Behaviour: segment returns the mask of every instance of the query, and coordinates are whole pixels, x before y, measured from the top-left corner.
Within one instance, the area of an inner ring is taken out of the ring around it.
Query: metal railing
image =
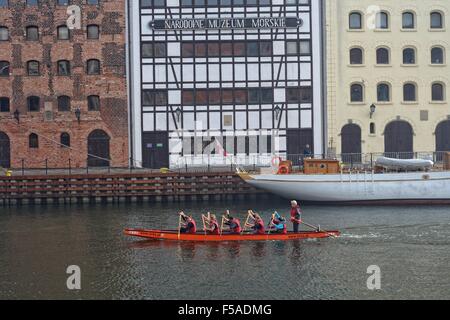
[[[384,157],[400,159],[422,159],[431,160],[438,166],[442,164],[444,160],[444,154],[448,152],[398,152],[374,153],[315,154],[245,155],[230,155],[226,156],[216,155],[191,155],[180,157],[175,163],[171,163],[169,171],[182,173],[183,172],[202,173],[217,172],[235,172],[237,167],[249,171],[255,171],[261,168],[266,168],[270,167],[274,168],[278,166],[280,159],[292,161],[293,166],[301,169],[305,158],[326,159],[332,159],[339,160],[345,168],[367,170],[374,168],[376,161],[379,157]],[[25,159],[21,159],[20,166],[9,169],[0,167],[5,173],[10,169],[15,176],[21,175],[78,174],[87,174],[134,173],[140,173],[144,172],[153,173],[160,173],[161,169],[148,169],[135,166],[121,167],[105,166],[107,167],[96,167],[88,166],[82,167],[73,165],[75,163],[72,159],[68,159],[63,163],[59,163],[57,167],[51,166],[49,160],[45,159],[41,161],[28,161]],[[131,158],[129,163],[136,164]]]

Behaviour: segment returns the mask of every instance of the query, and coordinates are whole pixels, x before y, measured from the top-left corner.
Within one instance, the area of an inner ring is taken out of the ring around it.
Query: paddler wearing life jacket
[[[265,234],[265,229],[264,222],[260,215],[256,213],[252,212],[252,214],[251,214],[254,220],[254,222],[252,228],[253,229],[255,234]]]
[[[293,232],[296,233],[299,231],[299,226],[302,222],[301,216],[302,218],[302,212],[296,200],[292,200],[291,203],[291,209],[290,214],[291,218],[290,220],[293,224]]]
[[[205,231],[206,230],[208,234],[217,235],[221,234],[220,233],[220,229],[219,224],[214,214],[210,214],[207,222],[208,226],[209,227],[205,227]]]
[[[225,225],[227,225],[229,228],[229,232],[235,234],[240,234],[242,230],[241,227],[240,220],[230,215],[228,211],[225,217],[226,220]]]
[[[183,221],[181,223],[180,229],[180,233],[182,233],[195,234],[197,230],[196,229],[196,223],[192,216],[187,216],[189,215],[184,214],[184,212],[180,212],[179,214],[181,217]]]
[[[286,219],[283,217],[277,212],[275,212],[272,217],[272,219],[270,223],[269,222],[269,227],[271,230],[272,231],[283,234],[287,234]]]

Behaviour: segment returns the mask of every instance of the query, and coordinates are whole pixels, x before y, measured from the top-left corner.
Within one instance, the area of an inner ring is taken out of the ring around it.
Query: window
[[[70,147],[70,135],[68,133],[64,132],[65,133],[61,133],[60,137],[60,141],[61,147]]]
[[[376,134],[376,124],[373,122],[371,122],[370,125],[370,134]]]
[[[87,4],[90,5],[98,5],[99,4],[99,0],[87,0]]]
[[[416,64],[416,56],[415,49],[413,48],[407,48],[403,50],[403,64]]]
[[[362,29],[362,16],[361,14],[357,12],[352,12],[354,13],[350,13],[349,18],[349,28],[352,29]]]
[[[146,42],[142,44],[142,57],[144,58],[165,57],[167,56],[166,45],[166,43],[162,42]]]
[[[444,64],[444,52],[443,48],[439,47],[435,47],[431,49],[431,63],[434,64]]]
[[[354,48],[350,50],[350,64],[355,65],[359,65],[363,64],[363,50],[360,48]]]
[[[26,5],[29,6],[37,6],[38,4],[38,0],[26,0]]]
[[[390,87],[388,84],[382,83],[383,84],[378,84],[377,89],[377,98],[378,102],[389,102],[390,100]]]
[[[58,75],[62,76],[66,76],[70,75],[71,70],[70,69],[70,62],[66,60],[61,60],[57,62],[58,68]]]
[[[39,31],[38,27],[34,26],[28,26],[26,29],[26,39],[29,41],[35,41],[39,40]]]
[[[28,111],[31,112],[39,112],[40,110],[40,98],[36,96],[31,96],[27,98],[27,103]]]
[[[363,102],[363,86],[360,84],[355,84],[351,85],[351,102]]]
[[[87,61],[87,74],[90,75],[96,75],[100,74],[100,61],[95,59],[91,59]]]
[[[57,29],[57,36],[59,40],[69,40],[70,36],[69,30],[67,26],[59,26]]]
[[[408,83],[404,85],[403,89],[403,93],[404,97],[403,100],[406,102],[415,102],[416,100],[416,85],[412,83]]]
[[[432,84],[432,101],[440,101],[440,102],[444,101],[444,85],[440,83],[436,83]]]
[[[388,29],[389,27],[389,17],[387,13],[385,12],[378,12],[376,16],[376,28],[379,29]]]
[[[39,67],[40,65],[38,61],[28,61],[27,64],[27,71],[29,76],[39,76],[40,74],[40,69]]]
[[[58,111],[61,112],[66,112],[71,110],[71,101],[70,97],[66,96],[59,96],[57,100],[58,106]]]
[[[378,48],[376,54],[376,60],[377,64],[389,64],[390,62],[390,58],[389,49],[385,48]]]
[[[88,96],[88,111],[100,111],[100,97],[96,95],[90,95],[92,96]]]
[[[310,55],[311,53],[311,44],[310,40],[300,40],[299,45],[300,43],[300,55]]]
[[[0,8],[3,7],[8,7],[8,0],[0,0]]]
[[[143,105],[146,106],[167,106],[167,91],[165,90],[143,90],[142,98],[143,100]]]
[[[297,41],[286,41],[286,54],[289,55],[298,55],[298,51],[299,47]]]
[[[9,31],[7,27],[2,27],[1,25],[0,30],[0,41],[8,41],[9,39]]]
[[[443,17],[441,13],[439,12],[432,12],[430,16],[430,28],[433,29],[443,29]]]
[[[287,88],[286,91],[286,98],[288,103],[311,103],[312,101],[312,89],[309,87],[304,87],[300,88],[296,87],[294,88]]]
[[[415,16],[413,12],[404,12],[402,15],[402,28],[405,29],[415,29]]]
[[[39,146],[39,144],[38,135],[34,133],[33,133],[29,135],[29,148],[38,148]]]
[[[9,112],[10,110],[10,99],[6,97],[0,97],[0,112]]]
[[[65,6],[69,5],[69,0],[57,0],[57,4],[60,5],[67,5]]]
[[[8,77],[10,74],[10,65],[8,61],[0,61],[0,77]]]
[[[259,45],[257,41],[250,41],[248,42],[247,43],[247,55],[250,56],[255,56],[255,57],[259,55]]]
[[[97,25],[88,25],[87,28],[87,39],[99,39],[99,26]]]

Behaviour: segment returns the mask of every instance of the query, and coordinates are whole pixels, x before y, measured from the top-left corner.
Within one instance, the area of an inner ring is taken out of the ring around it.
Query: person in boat
[[[291,219],[290,219],[293,224],[293,231],[294,233],[298,233],[299,229],[299,226],[302,222],[302,218],[301,220],[302,214],[302,212],[296,200],[292,200],[291,203],[291,209],[290,213]]]
[[[229,228],[229,232],[233,234],[240,234],[242,230],[241,227],[240,220],[232,216],[231,216],[229,212],[228,211],[225,217],[226,220],[225,225],[227,225]]]
[[[272,219],[269,225],[270,230],[274,232],[283,234],[287,234],[286,219],[283,217],[277,212],[275,212],[272,217]]]
[[[187,215],[183,212],[181,212],[179,213],[182,219],[182,221],[180,227],[180,233],[182,233],[195,234],[197,230],[196,229],[196,223],[194,219],[190,216]]]
[[[265,229],[264,222],[260,215],[256,213],[252,212],[251,214],[254,221],[252,228],[253,229],[255,234],[265,234]]]
[[[217,235],[221,234],[220,233],[220,229],[219,224],[214,214],[210,214],[207,222],[208,226],[204,228],[206,230],[208,234]]]

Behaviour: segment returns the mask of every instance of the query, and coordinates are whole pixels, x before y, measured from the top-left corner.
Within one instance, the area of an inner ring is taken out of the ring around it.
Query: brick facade
[[[10,76],[0,76],[0,97],[10,98],[9,112],[0,112],[0,131],[6,134],[10,141],[10,161],[13,168],[21,167],[23,160],[25,167],[44,167],[46,162],[49,167],[68,167],[70,158],[71,167],[84,167],[87,163],[89,134],[98,129],[103,130],[110,138],[110,152],[111,166],[118,167],[128,166],[128,110],[126,82],[126,56],[125,51],[126,31],[125,0],[100,0],[98,5],[86,5],[87,0],[72,0],[71,3],[80,6],[82,15],[81,30],[71,30],[70,40],[58,40],[57,35],[57,27],[65,24],[68,17],[66,6],[56,5],[57,0],[39,0],[39,7],[25,6],[25,0],[10,0],[7,8],[0,8],[0,27],[8,27],[9,40],[0,42],[0,61],[8,61],[10,65]],[[57,75],[57,60],[69,60],[71,65],[71,74],[67,76]],[[100,75],[87,75],[87,62],[90,58],[100,60]],[[27,99],[30,95],[40,97],[40,112],[28,112]],[[69,96],[71,100],[71,111],[58,111],[57,96]],[[30,41],[25,38],[26,26],[39,26],[39,41]],[[39,61],[40,76],[28,76],[26,62],[31,60]],[[100,99],[100,111],[88,111],[87,96],[98,95]],[[87,39],[87,25],[96,24],[100,27],[100,39]],[[60,135],[64,132],[70,134],[71,149],[59,146]],[[29,148],[29,136],[32,132],[39,136],[39,148]],[[81,112],[81,118],[79,123],[74,112],[78,107]],[[17,109],[20,113],[19,122],[15,119],[14,113]]]

